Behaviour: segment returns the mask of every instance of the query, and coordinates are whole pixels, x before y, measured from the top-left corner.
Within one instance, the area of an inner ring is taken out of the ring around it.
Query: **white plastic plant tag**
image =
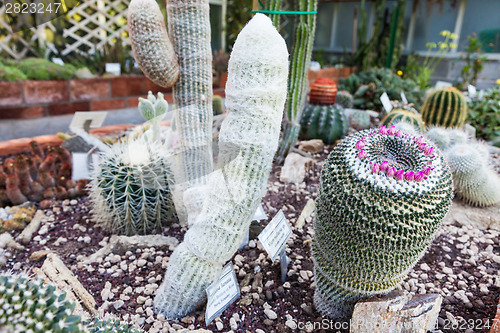
[[[265,212],[264,211],[262,204],[260,204],[255,213],[252,220],[255,221],[266,220],[267,218],[267,216]]]
[[[384,108],[387,113],[391,111],[393,108],[388,95],[385,91],[380,97],[380,101],[382,102]]]
[[[286,282],[287,274],[288,270],[288,266],[290,262],[290,260],[287,256],[286,253],[286,249],[284,246],[283,249],[280,253],[280,263],[281,271],[282,283]]]
[[[93,111],[91,112],[75,112],[71,122],[69,128],[74,131],[78,129],[84,129],[86,121],[90,121],[89,128],[96,128],[101,127],[107,115],[107,111]]]
[[[52,58],[52,62],[56,64],[64,66],[62,65],[64,65],[64,61],[60,58]]]
[[[435,89],[440,89],[450,87],[453,85],[449,82],[443,81],[437,81],[435,85]]]
[[[106,63],[105,66],[105,72],[110,74],[119,75],[121,74],[121,67],[120,63]]]
[[[77,153],[73,152],[72,155],[72,180],[77,181],[81,179],[88,179],[89,177],[88,154],[86,153]]]
[[[269,255],[272,261],[274,262],[284,248],[288,239],[292,232],[292,230],[286,218],[281,209],[276,215],[269,223],[263,231],[259,234],[258,238]]]
[[[241,293],[232,263],[230,261],[223,269],[221,275],[218,280],[211,284],[206,290],[208,300],[207,301],[205,320],[207,326],[239,297]]]
[[[408,104],[408,101],[405,95],[404,91],[401,91],[401,97],[403,104]]]
[[[472,85],[468,85],[468,89],[469,97],[475,97],[477,95],[477,91],[476,87]]]

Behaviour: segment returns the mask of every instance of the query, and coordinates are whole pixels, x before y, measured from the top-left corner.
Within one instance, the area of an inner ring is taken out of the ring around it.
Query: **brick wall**
[[[165,99],[171,104],[173,100],[170,88],[160,87],[144,76],[120,76],[111,78],[77,79],[65,81],[36,81],[0,82],[0,120],[34,118],[70,114],[79,111],[98,111],[134,107],[138,106],[138,97],[146,97],[148,90],[154,93],[161,92],[165,94]],[[224,96],[224,89],[214,89],[215,94]]]

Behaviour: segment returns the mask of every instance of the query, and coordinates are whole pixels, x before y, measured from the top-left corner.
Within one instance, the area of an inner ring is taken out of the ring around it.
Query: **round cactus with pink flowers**
[[[318,310],[325,315],[336,318],[349,316],[358,300],[363,297],[388,292],[399,284],[423,254],[426,248],[431,242],[442,220],[450,208],[453,192],[451,172],[439,149],[435,149],[430,142],[420,136],[410,136],[393,127],[389,128],[383,127],[377,130],[371,129],[358,132],[342,140],[331,153],[322,171],[317,207],[317,216],[314,223],[315,235],[312,245],[316,280],[315,304]]]

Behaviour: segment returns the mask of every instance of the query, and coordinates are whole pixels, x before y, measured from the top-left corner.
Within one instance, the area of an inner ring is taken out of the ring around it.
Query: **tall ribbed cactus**
[[[489,155],[486,147],[482,147],[481,144],[457,144],[452,146],[446,150],[445,154],[451,170],[453,174],[454,185],[457,196],[469,204],[476,206],[490,206],[500,202],[500,179],[497,173],[490,168],[488,164]]]
[[[425,101],[421,111],[422,119],[427,126],[432,125],[448,127],[461,127],[463,126],[467,116],[468,106],[464,95],[460,91],[453,87],[448,87],[450,88],[437,89],[428,96]]]
[[[66,298],[66,293],[57,289],[54,285],[45,285],[39,280],[31,280],[26,276],[3,273],[0,277],[0,332],[25,332],[44,333],[48,332],[95,333],[111,332],[122,333],[138,333],[142,331],[121,323],[117,319],[107,320],[98,317],[92,321],[85,321],[79,316],[72,314],[76,304]]]
[[[314,225],[315,234],[312,246],[315,271],[316,290],[314,299],[317,310],[330,317],[341,317],[350,315],[356,302],[362,297],[387,292],[398,285],[423,254],[449,208],[453,192],[451,172],[440,151],[432,148],[422,137],[410,137],[392,127],[388,129],[384,126],[378,130],[371,129],[358,132],[348,137],[335,147],[322,170],[317,207],[317,215]]]
[[[257,14],[240,33],[234,45],[228,67],[228,79],[226,87],[226,105],[228,113],[221,127],[219,138],[221,168],[210,175],[203,209],[197,220],[186,233],[184,241],[175,250],[170,259],[164,281],[159,289],[154,301],[156,311],[163,313],[168,317],[180,317],[192,311],[204,301],[206,288],[219,276],[223,264],[232,257],[240,245],[254,213],[264,193],[273,158],[277,148],[283,108],[285,103],[288,66],[288,55],[285,43],[268,18],[261,14]]]
[[[206,177],[213,169],[212,146],[212,54],[210,44],[209,0],[167,0],[167,16],[169,40],[165,37],[165,27],[161,21],[160,12],[155,0],[132,0],[129,6],[129,30],[136,60],[149,78],[158,83],[157,77],[162,73],[169,78],[173,78],[167,67],[172,65],[172,72],[175,72],[175,62],[177,57],[179,71],[178,80],[167,80],[169,84],[175,81],[173,88],[175,128],[178,134],[178,142],[177,153],[172,161],[175,181],[179,185],[174,188],[177,210],[184,218],[185,210],[182,200],[184,191],[192,187],[201,186],[206,183]],[[194,191],[193,195],[201,196],[202,194]],[[170,52],[170,42],[175,53]],[[198,210],[202,207],[195,207],[193,214]],[[202,199],[193,201],[200,203]],[[162,66],[165,62],[169,66]]]
[[[278,161],[282,162],[297,141],[300,129],[300,121],[303,109],[306,102],[307,88],[307,78],[314,40],[316,23],[316,14],[298,15],[295,33],[295,39],[290,62],[290,71],[288,83],[288,92],[286,110],[286,117],[285,128],[281,139],[277,156]],[[298,11],[316,11],[317,7],[317,0],[298,0],[296,3]],[[278,0],[270,1],[270,6],[276,10],[276,4]],[[279,17],[272,21],[278,29],[279,27]]]

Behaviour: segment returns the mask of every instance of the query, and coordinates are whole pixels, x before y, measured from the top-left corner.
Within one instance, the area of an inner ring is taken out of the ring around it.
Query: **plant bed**
[[[332,146],[327,146],[322,153],[312,155],[316,164],[308,171],[304,182],[298,185],[282,183],[279,179],[281,167],[275,164],[267,185],[267,193],[262,202],[268,219],[259,224],[263,228],[281,208],[293,228],[293,233],[287,245],[287,253],[291,260],[287,282],[281,283],[279,262],[272,263],[253,233],[248,245],[236,253],[232,260],[242,292],[241,296],[217,319],[206,328],[204,321],[204,308],[179,320],[166,319],[152,312],[152,301],[157,287],[163,280],[166,267],[173,248],[148,248],[141,250],[130,251],[122,255],[109,254],[93,264],[83,264],[84,258],[94,253],[107,243],[111,235],[93,223],[90,214],[91,206],[87,197],[71,200],[55,201],[53,207],[44,211],[47,217],[38,233],[23,251],[9,251],[10,256],[2,271],[19,271],[41,266],[43,261],[33,262],[28,259],[33,252],[41,250],[51,250],[57,253],[95,299],[99,308],[143,327],[145,332],[157,332],[165,329],[170,333],[184,328],[191,329],[205,328],[211,331],[256,332],[288,332],[297,324],[306,332],[330,332],[329,328],[311,330],[312,325],[320,325],[324,318],[316,312],[312,302],[315,287],[310,247],[313,234],[312,218],[308,218],[303,228],[295,228],[296,220],[309,199],[316,199],[320,170]],[[500,277],[496,274],[500,268],[500,231],[496,229],[480,229],[458,223],[457,219],[446,218],[430,247],[399,288],[405,289],[413,294],[426,293],[437,293],[443,295],[443,304],[439,317],[439,328],[444,332],[456,332],[460,330],[447,329],[455,319],[464,327],[476,332],[488,332],[487,320],[492,326],[500,293]],[[162,234],[174,237],[182,241],[186,228],[176,224],[162,230]],[[484,215],[494,217],[499,228],[500,216],[497,206],[484,210]],[[500,174],[500,155],[493,155],[491,162]],[[335,327],[336,321],[327,321],[329,327]],[[455,200],[455,205],[464,206]]]

